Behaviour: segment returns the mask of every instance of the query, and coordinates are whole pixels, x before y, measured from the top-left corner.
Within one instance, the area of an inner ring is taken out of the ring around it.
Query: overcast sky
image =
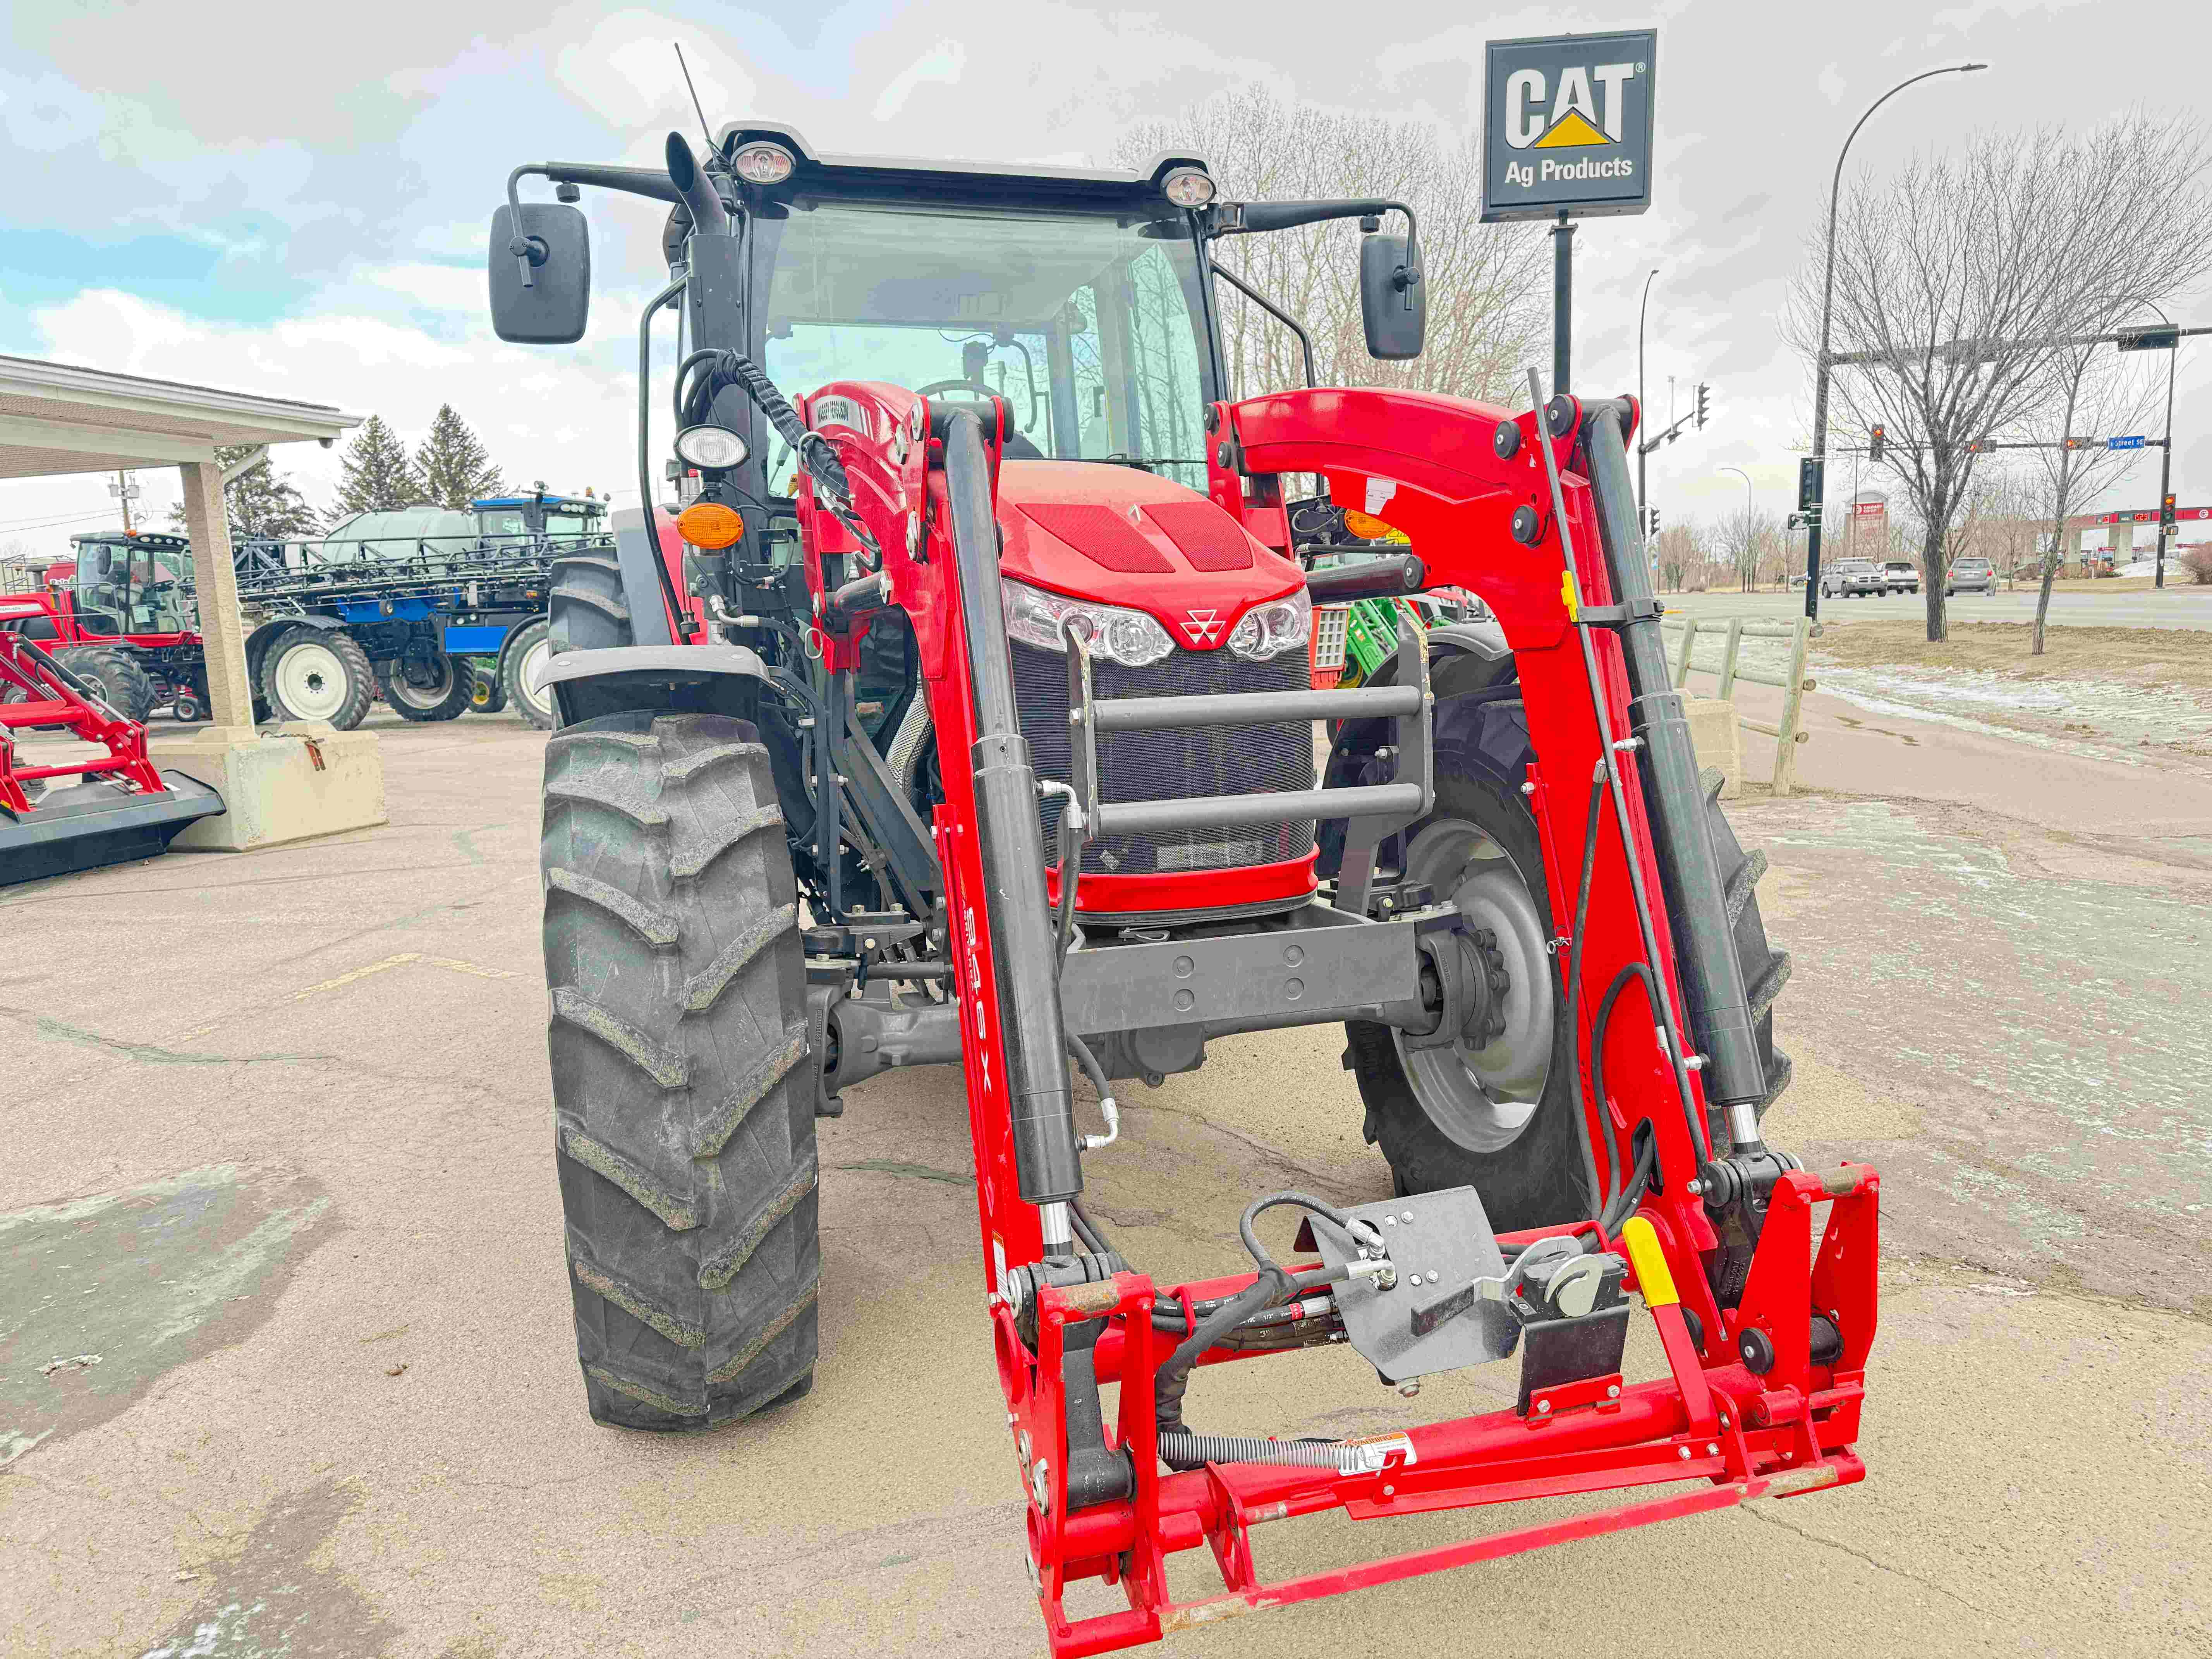
[[[1421,117],[1457,131],[1476,125],[1486,39],[1657,26],[1656,206],[1645,216],[1588,221],[1577,235],[1576,382],[1584,392],[1633,388],[1638,289],[1654,265],[1647,385],[1663,421],[1668,376],[1715,383],[1716,423],[1655,457],[1651,495],[1672,520],[1735,510],[1747,469],[1766,507],[1787,510],[1810,410],[1806,374],[1779,343],[1775,316],[1818,214],[1837,148],[1863,106],[1908,73],[1974,57],[1993,68],[1913,88],[1882,109],[1852,150],[1852,173],[1884,172],[1915,149],[2045,119],[2087,124],[2127,106],[2202,111],[2212,51],[2212,9],[2197,0],[2107,3],[1698,3],[1490,11],[1416,0],[1388,6],[1215,3],[1154,11],[1075,5],[684,3],[651,10],[538,0],[380,0],[368,5],[46,3],[10,7],[0,60],[0,351],[374,410],[413,441],[446,400],[480,429],[512,479],[623,493],[633,445],[635,318],[659,272],[659,210],[631,199],[589,195],[598,284],[590,337],[580,348],[512,348],[493,339],[485,313],[483,239],[510,167],[528,160],[656,161],[667,129],[696,130],[668,43],[684,41],[711,118],[782,118],[823,149],[1082,163],[1104,159],[1121,129],[1255,79],[1297,100]],[[111,505],[100,479],[0,483],[0,541],[52,549]],[[2212,499],[2212,344],[2198,343],[2180,359],[2175,486],[2187,505]],[[309,447],[278,451],[279,463],[319,505],[328,498],[337,458]],[[2106,504],[2148,507],[2156,489],[2156,453]],[[145,505],[156,519],[174,496],[173,472],[147,473]],[[2179,315],[2212,323],[2212,295],[2200,295]]]

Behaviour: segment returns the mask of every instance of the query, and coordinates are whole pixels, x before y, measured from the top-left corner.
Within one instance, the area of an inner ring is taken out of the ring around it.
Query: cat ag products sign
[[[1486,45],[1483,221],[1492,222],[1572,214],[1577,216],[1642,213],[1650,206],[1656,31],[1643,30],[1491,42]]]

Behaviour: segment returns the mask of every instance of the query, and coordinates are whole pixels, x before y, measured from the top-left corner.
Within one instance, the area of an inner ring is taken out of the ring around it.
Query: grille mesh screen
[[[1296,723],[1121,732],[1099,737],[1099,795],[1105,803],[1312,788],[1315,785],[1313,724]],[[1084,851],[1083,872],[1123,874],[1242,866],[1301,858],[1315,846],[1313,820],[1271,824],[1212,825],[1152,835],[1095,839]],[[1104,698],[1304,690],[1311,683],[1305,653],[1291,651],[1262,664],[1243,661],[1225,651],[1177,651],[1141,670],[1094,659],[1093,696]],[[1016,643],[1012,648],[1018,713],[1039,778],[1069,781],[1071,739],[1065,656]],[[1039,808],[1050,849],[1060,805]]]

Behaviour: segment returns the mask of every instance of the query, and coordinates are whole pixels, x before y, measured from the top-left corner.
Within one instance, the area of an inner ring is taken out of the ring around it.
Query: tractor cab
[[[104,532],[72,537],[75,556],[65,591],[81,634],[94,637],[127,637],[150,645],[171,644],[196,629],[196,612],[192,599],[193,565],[189,542],[182,537],[158,533]]]
[[[528,494],[509,494],[472,500],[469,508],[477,515],[478,532],[489,541],[500,542],[520,538],[575,538],[603,533],[608,503],[592,495],[573,497],[546,494],[541,483]]]

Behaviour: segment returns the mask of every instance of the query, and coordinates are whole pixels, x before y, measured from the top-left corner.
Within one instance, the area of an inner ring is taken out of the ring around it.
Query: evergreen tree
[[[416,488],[423,499],[448,509],[465,508],[471,500],[498,493],[502,486],[499,469],[493,464],[483,444],[448,404],[441,405],[430,430],[413,459]]]
[[[406,450],[396,434],[377,416],[371,413],[342,456],[341,478],[331,516],[333,520],[356,514],[405,507],[422,500],[421,488]]]
[[[267,456],[225,485],[225,498],[230,532],[234,541],[253,539],[294,539],[318,534],[323,527],[320,516],[309,506],[295,486],[277,476]],[[246,458],[255,446],[216,446],[215,453],[218,464],[227,469]],[[171,509],[168,518],[170,525],[181,527],[186,522],[181,502]]]

